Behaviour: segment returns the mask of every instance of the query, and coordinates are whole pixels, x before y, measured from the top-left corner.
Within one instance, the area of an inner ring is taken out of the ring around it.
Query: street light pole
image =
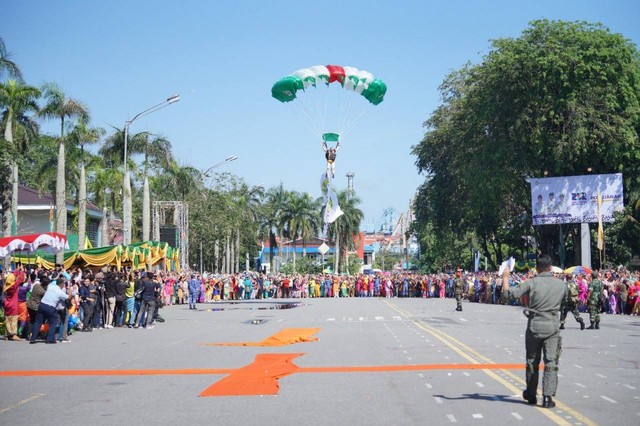
[[[238,159],[238,157],[234,155],[231,155],[224,160],[212,166],[205,170],[202,174],[204,177],[208,177],[208,173],[215,169],[216,168],[221,166],[227,163]]]
[[[125,121],[124,132],[124,174],[123,187],[124,191],[123,196],[123,242],[126,246],[131,243],[132,225],[132,205],[131,186],[127,160],[128,154],[128,136],[130,124],[139,118],[145,116],[180,100],[180,95],[172,95],[162,102],[135,115],[132,119]]]
[[[207,169],[201,173],[204,178],[208,177],[208,173],[216,168],[221,166],[229,162],[234,161],[238,159],[238,157],[234,155],[230,155],[224,160],[220,162],[215,164]],[[200,236],[200,273],[203,274],[203,247],[202,236]],[[203,191],[203,197],[205,194]],[[205,198],[206,200],[206,195]]]

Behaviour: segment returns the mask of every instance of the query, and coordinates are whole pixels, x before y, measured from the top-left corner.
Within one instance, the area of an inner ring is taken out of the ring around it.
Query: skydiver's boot
[[[595,329],[600,329],[599,325],[599,321],[598,320],[595,324]]]
[[[595,329],[595,325],[593,321],[591,321],[590,326],[586,328],[591,330]]]
[[[585,328],[585,324],[583,320],[580,321],[580,326],[581,328],[579,329],[584,330]]]
[[[562,323],[559,328],[560,330],[564,330],[565,328],[565,327],[564,323]]]
[[[551,396],[544,396],[543,399],[542,407],[547,408],[554,408],[556,405]]]

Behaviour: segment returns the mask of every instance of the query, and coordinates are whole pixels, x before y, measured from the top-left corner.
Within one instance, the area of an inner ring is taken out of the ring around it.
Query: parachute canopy
[[[375,79],[371,73],[352,67],[344,67],[335,65],[319,66],[321,65],[298,70],[276,82],[272,88],[272,96],[276,99],[282,102],[290,102],[297,98],[297,92],[301,90],[305,91],[310,87],[316,88],[323,85],[327,86],[333,83],[336,83],[346,90],[355,92],[361,95],[373,105],[378,105],[383,101],[387,90],[386,84],[381,80]]]

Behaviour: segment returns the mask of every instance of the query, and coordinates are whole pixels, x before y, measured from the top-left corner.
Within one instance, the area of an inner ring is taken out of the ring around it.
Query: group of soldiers
[[[589,315],[590,324],[588,328],[579,312],[579,289],[572,275],[567,275],[565,280],[567,287],[568,295],[562,304],[560,310],[560,329],[565,329],[565,323],[568,312],[571,312],[578,323],[580,324],[581,330],[588,329],[599,329],[600,317],[600,312],[602,304],[603,286],[599,278],[598,273],[594,271],[591,275],[592,279],[588,286],[588,292],[586,300],[587,311]],[[462,276],[461,271],[457,271],[453,286],[456,303],[456,311],[462,311],[462,301],[465,290],[465,282]]]
[[[600,317],[600,312],[602,303],[603,291],[602,284],[599,278],[598,273],[594,271],[592,274],[592,279],[588,286],[588,292],[586,300],[587,311],[589,314],[590,326],[586,327],[584,321],[579,312],[579,288],[571,275],[566,276],[566,284],[568,288],[568,296],[561,306],[560,313],[560,329],[565,329],[565,323],[568,313],[571,312],[578,323],[580,324],[581,330],[588,329],[599,329]]]

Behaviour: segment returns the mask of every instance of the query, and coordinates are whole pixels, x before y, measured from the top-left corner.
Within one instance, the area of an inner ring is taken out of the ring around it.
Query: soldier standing
[[[565,322],[568,312],[571,311],[574,317],[579,324],[580,322],[581,330],[585,330],[585,324],[578,310],[579,296],[579,291],[577,286],[573,279],[572,275],[566,274],[566,283],[568,290],[568,296],[567,302],[562,304],[560,312],[560,325],[559,329],[565,329]]]
[[[517,298],[525,295],[529,296],[528,320],[525,338],[526,354],[526,381],[527,387],[523,392],[522,396],[530,404],[537,404],[537,390],[539,378],[539,363],[544,352],[544,370],[542,383],[543,407],[552,409],[556,405],[552,398],[556,394],[558,379],[558,363],[561,352],[561,341],[558,312],[562,303],[568,296],[567,286],[561,281],[553,276],[551,269],[552,262],[549,256],[542,255],[538,257],[536,267],[538,275],[513,288],[509,288],[509,267],[505,268],[502,278],[503,282],[503,297],[511,295]]]
[[[462,311],[462,298],[464,290],[464,281],[461,276],[461,272],[459,269],[456,273],[456,277],[454,281],[454,293],[457,305],[456,311]]]
[[[592,280],[588,287],[587,303],[587,307],[589,314],[590,321],[590,325],[587,329],[599,329],[600,317],[600,305],[602,290],[602,285],[599,279],[599,275],[596,271],[592,271]]]

